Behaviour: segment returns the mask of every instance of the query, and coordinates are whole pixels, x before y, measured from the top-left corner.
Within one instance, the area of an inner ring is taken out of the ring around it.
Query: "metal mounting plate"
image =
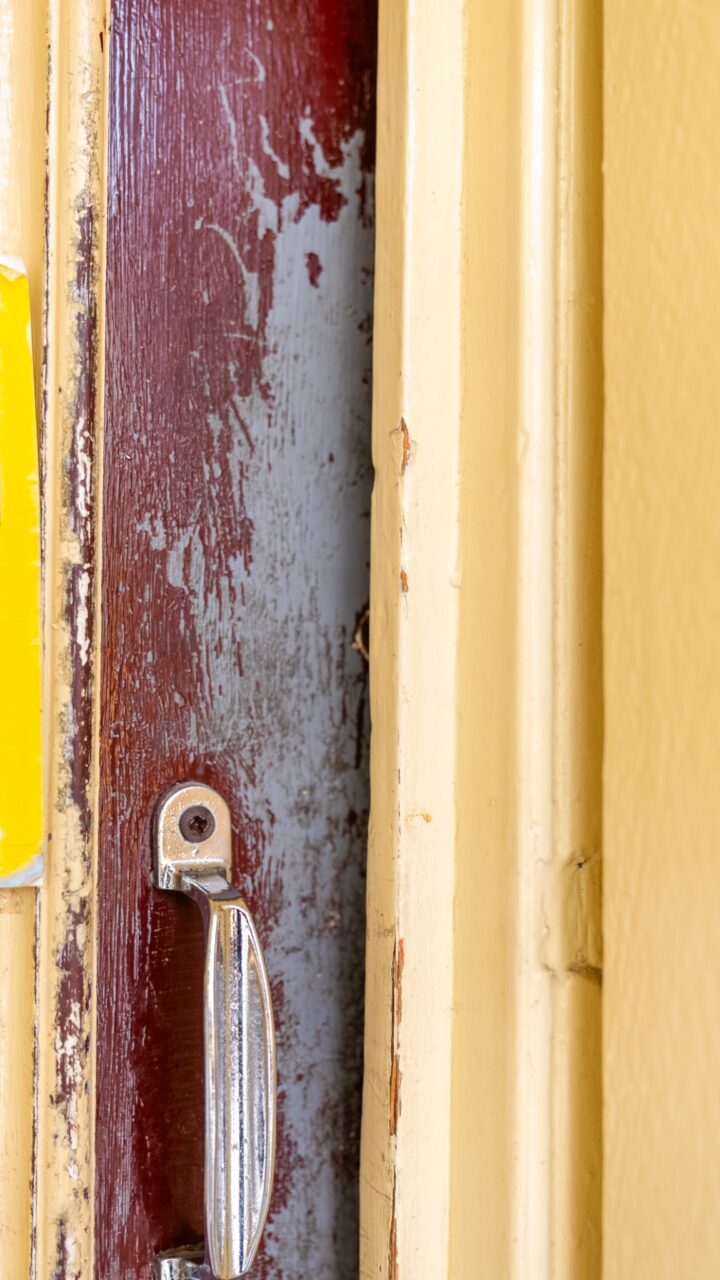
[[[194,783],[181,783],[171,789],[164,798],[157,811],[153,880],[155,887],[168,890],[182,890],[182,875],[188,871],[194,875],[221,872],[229,879],[231,872],[231,822],[229,808],[224,798],[208,785]],[[189,810],[207,810],[212,817],[214,828],[207,837],[189,839],[181,828],[181,821]]]
[[[154,1280],[212,1280],[212,1275],[209,1267],[204,1262],[203,1252],[192,1249],[178,1249],[171,1254],[158,1256],[155,1260],[154,1269]]]

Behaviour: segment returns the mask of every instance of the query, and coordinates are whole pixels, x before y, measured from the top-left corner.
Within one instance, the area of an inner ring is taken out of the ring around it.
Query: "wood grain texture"
[[[0,1056],[0,1252],[4,1280],[27,1280],[31,1267],[34,1056],[35,1051],[34,964],[37,891],[12,889],[0,892],[0,1039],[5,1049]],[[27,267],[30,284],[36,383],[39,390],[42,362],[40,358],[45,240],[44,184],[46,147],[47,59],[44,0],[14,0],[3,6],[3,19],[0,23],[0,76],[4,88],[0,100],[0,237],[3,252],[20,256]]]
[[[276,1191],[256,1276],[338,1279],[357,1274],[357,1174],[361,1062],[367,764],[366,665],[352,640],[367,598],[373,115],[375,13],[365,0],[262,1],[115,0],[112,28],[107,263],[107,371],[103,536],[96,1276],[100,1280],[146,1280],[154,1253],[202,1235],[201,927],[190,905],[150,890],[150,820],[164,788],[188,776],[212,783],[227,797],[233,813],[236,879],[256,917],[272,981],[278,1024],[280,1111]]]
[[[104,0],[53,0],[47,8],[50,41],[48,138],[46,326],[43,377],[43,413],[46,705],[48,738],[49,828],[45,879],[39,895],[37,963],[37,1123],[34,1266],[37,1275],[69,1280],[85,1280],[93,1265],[93,1095],[94,1047],[95,799],[94,770],[96,663],[97,439],[101,407],[102,251],[105,66],[100,39],[106,17]]]

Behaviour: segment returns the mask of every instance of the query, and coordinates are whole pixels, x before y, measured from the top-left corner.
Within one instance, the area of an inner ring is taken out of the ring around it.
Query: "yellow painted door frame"
[[[0,238],[1,252],[22,258],[30,279],[33,346],[36,354],[37,401],[43,410],[44,569],[43,586],[45,676],[43,703],[47,841],[43,881],[39,887],[0,889],[0,1027],[5,1048],[0,1061],[0,1251],[3,1275],[12,1280],[55,1276],[92,1277],[94,981],[94,829],[78,811],[78,795],[86,796],[88,813],[94,813],[92,761],[79,760],[80,743],[91,740],[78,721],[79,713],[92,719],[95,634],[90,626],[93,599],[72,588],[92,566],[82,528],[93,491],[92,443],[99,438],[92,402],[79,412],[81,388],[99,372],[88,361],[88,322],[98,335],[102,322],[101,254],[103,224],[106,12],[103,0],[5,0],[0,21]],[[73,677],[85,661],[82,689]]]
[[[601,1274],[600,938],[602,327],[602,6],[541,0],[510,5],[380,1],[373,500],[371,592],[372,805],[368,878],[367,1028],[361,1188],[361,1275],[374,1276],[593,1280]]]
[[[37,889],[29,887],[0,888],[0,1039],[4,1048],[0,1056],[0,1255],[7,1280],[28,1280],[31,1266],[33,1161],[35,941]],[[0,254],[16,256],[24,264],[31,286],[32,342],[38,393],[43,303],[46,42],[43,4],[19,1],[3,5],[0,38]]]

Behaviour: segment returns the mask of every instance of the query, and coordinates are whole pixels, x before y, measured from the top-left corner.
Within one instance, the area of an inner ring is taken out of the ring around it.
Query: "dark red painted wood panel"
[[[352,640],[367,597],[375,5],[365,0],[114,0],[111,37],[103,533],[98,988],[96,1277],[100,1280],[147,1280],[155,1251],[196,1240],[202,1233],[201,928],[191,905],[150,888],[150,822],[164,788],[187,777],[207,781],[226,794],[233,811],[236,877],[256,916],[272,978],[278,1021],[280,1120],[276,1195],[256,1276],[334,1280],[357,1275],[357,1196],[362,1017],[367,749],[366,668]]]

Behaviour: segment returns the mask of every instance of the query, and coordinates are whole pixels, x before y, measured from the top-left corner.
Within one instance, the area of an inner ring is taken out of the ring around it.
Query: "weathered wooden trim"
[[[4,1048],[0,1056],[0,1254],[2,1274],[8,1280],[28,1280],[31,1266],[35,985],[35,923],[37,891],[33,888],[11,888],[0,893],[0,1040]],[[0,252],[20,256],[27,267],[31,297],[33,352],[38,387],[40,380],[42,341],[42,303],[45,238],[43,200],[46,143],[45,110],[47,54],[45,23],[45,0],[5,0],[0,29]]]
[[[551,1192],[553,1273],[560,1280],[599,1280],[602,1267],[602,1093],[601,1070],[602,933],[601,922],[603,697],[602,608],[603,324],[602,240],[603,234],[602,153],[602,0],[562,0],[559,6],[557,279],[556,294],[553,731],[553,849],[545,890],[546,935],[545,960],[553,974],[552,1120],[554,1154]]]
[[[412,459],[410,433],[404,421],[399,375],[404,331],[394,312],[402,302],[406,268],[406,228],[403,216],[407,181],[406,148],[408,80],[407,59],[407,5],[379,3],[377,143],[375,286],[373,385],[373,456],[375,476],[371,510],[370,660],[371,802],[368,842],[368,864],[364,1079],[360,1158],[360,1273],[364,1280],[381,1276],[397,1280],[396,1152],[401,1080],[398,1052],[397,987],[398,922],[397,917],[397,847],[399,814],[398,707],[398,672],[401,503],[398,488]]]
[[[582,873],[567,844],[596,842],[601,706],[599,681],[599,502],[581,512],[599,469],[599,303],[573,300],[578,264],[587,261],[589,287],[598,283],[597,222],[585,237],[584,214],[600,192],[595,170],[587,198],[576,189],[578,153],[588,172],[599,156],[575,148],[586,110],[596,127],[600,80],[595,76],[585,98],[567,66],[597,38],[597,10],[574,23],[566,5],[529,0],[517,6],[451,4],[442,11],[423,0],[413,4],[381,3],[374,431],[376,478],[373,512],[371,608],[372,806],[369,860],[366,1067],[362,1164],[361,1273],[368,1277],[567,1277],[571,1251],[587,1276],[599,1275],[598,1196],[582,1182],[597,1175],[599,1113],[578,1120],[577,1109],[596,1099],[598,1022],[598,897],[564,890]],[[590,588],[576,562],[581,553],[593,560]],[[588,659],[576,664],[574,645],[589,638]],[[584,753],[581,771],[568,766],[576,747]]]
[[[458,531],[461,398],[461,242],[458,234],[463,172],[463,6],[450,4],[438,22],[436,6],[422,3],[380,5],[376,278],[374,357],[373,452],[376,474],[372,511],[370,634],[372,722],[365,1075],[361,1169],[361,1276],[424,1279],[448,1274],[455,789],[456,644],[460,575]]]
[[[107,29],[105,0],[51,0],[49,7],[49,69],[46,338],[44,399],[46,631],[46,702],[49,725],[49,846],[45,881],[40,891],[38,1013],[38,1122],[36,1168],[36,1275],[43,1280],[87,1280],[93,1270],[94,980],[94,695],[97,672],[95,611],[97,540],[97,459],[99,451],[102,320],[101,266],[104,195],[105,36]]]

